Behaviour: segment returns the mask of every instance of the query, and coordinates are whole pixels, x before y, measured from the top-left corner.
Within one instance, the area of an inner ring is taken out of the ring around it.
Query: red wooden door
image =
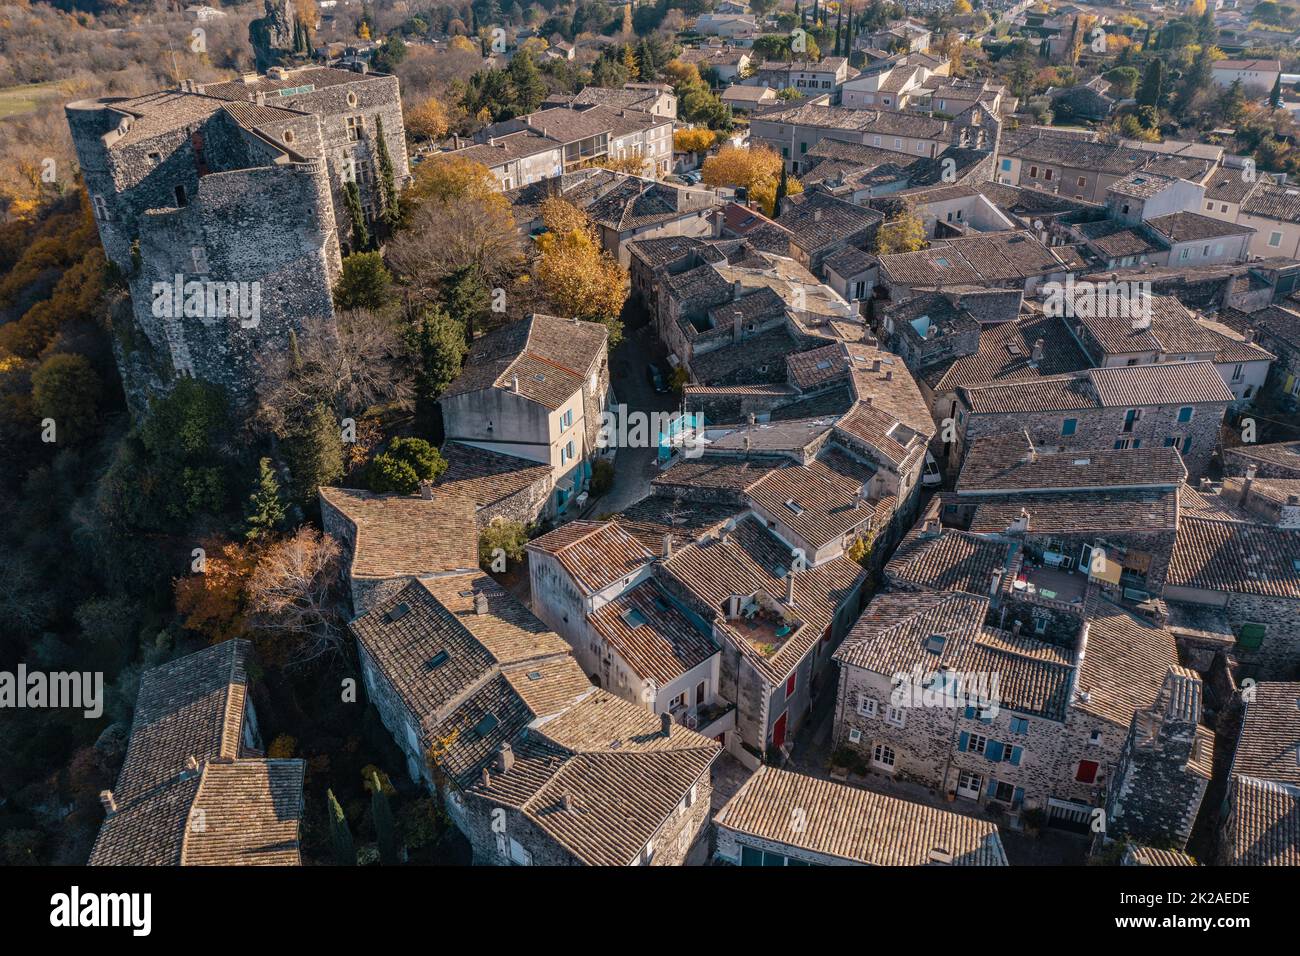
[[[788,713],[783,712],[776,722],[773,729],[773,743],[778,749],[783,746],[786,730]]]

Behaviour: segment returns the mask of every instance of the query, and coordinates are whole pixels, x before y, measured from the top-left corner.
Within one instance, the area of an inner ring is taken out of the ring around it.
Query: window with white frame
[[[523,845],[513,838],[509,839],[509,854],[511,861],[517,865],[526,866],[532,866],[532,855]]]
[[[874,748],[873,753],[873,762],[880,767],[893,770],[896,760],[896,754],[892,747],[882,743],[877,743]]]
[[[967,752],[975,753],[983,755],[988,743],[988,738],[981,734],[973,733],[969,735],[967,746]]]
[[[858,701],[857,710],[859,714],[864,717],[873,718],[877,716],[878,710],[878,702],[873,698],[861,696]]]
[[[894,726],[901,728],[904,726],[906,716],[904,710],[889,704],[886,710],[885,721]]]

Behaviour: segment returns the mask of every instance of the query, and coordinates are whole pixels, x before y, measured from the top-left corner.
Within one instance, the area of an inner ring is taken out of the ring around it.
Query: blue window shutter
[[[1019,807],[1023,804],[1024,792],[1023,788],[1018,787],[1014,789],[1013,800],[1013,807]]]
[[[959,752],[966,752],[968,746],[969,736],[968,732],[964,731],[960,733],[959,744]]]
[[[996,779],[990,778],[988,787],[986,792],[988,797],[992,798],[996,796],[997,788],[997,783]]]
[[[985,754],[987,759],[991,762],[1000,762],[1003,756],[1004,746],[1001,742],[991,740],[987,743]]]
[[[976,710],[976,708],[972,706],[966,706],[964,713],[965,718],[970,719],[974,717]]]
[[[1010,761],[1013,766],[1019,766],[1023,752],[1022,748],[1013,746],[1011,749],[1011,757]]]

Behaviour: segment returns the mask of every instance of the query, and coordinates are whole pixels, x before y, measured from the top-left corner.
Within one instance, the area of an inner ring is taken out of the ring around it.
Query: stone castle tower
[[[104,98],[70,103],[65,110],[107,258],[127,279],[132,305],[129,316],[115,317],[115,347],[132,414],[143,412],[151,396],[166,392],[179,377],[193,376],[224,386],[236,407],[255,402],[259,355],[287,348],[291,333],[314,317],[333,321],[332,290],[351,231],[343,189],[355,181],[365,214],[374,219],[382,209],[378,159],[380,128],[399,189],[409,178],[397,78],[325,68],[273,69],[205,87],[194,84],[133,98]]]

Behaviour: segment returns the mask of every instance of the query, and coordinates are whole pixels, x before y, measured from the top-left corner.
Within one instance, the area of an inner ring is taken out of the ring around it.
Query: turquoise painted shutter
[[[1018,787],[1014,789],[1013,802],[1013,807],[1020,807],[1023,803],[1024,792],[1023,788]]]
[[[976,711],[975,707],[971,706],[967,706],[964,711],[964,715],[968,720],[974,717]]]
[[[966,752],[968,746],[969,734],[964,731],[960,733],[959,744],[959,752]]]
[[[1004,746],[1001,742],[995,741],[989,741],[987,745],[985,754],[987,759],[991,762],[1001,762],[1004,750]]]
[[[1011,756],[1010,761],[1013,766],[1019,766],[1022,754],[1022,748],[1013,746],[1011,749]]]
[[[986,792],[988,797],[992,798],[996,796],[997,786],[997,780],[990,778],[989,784]]]

